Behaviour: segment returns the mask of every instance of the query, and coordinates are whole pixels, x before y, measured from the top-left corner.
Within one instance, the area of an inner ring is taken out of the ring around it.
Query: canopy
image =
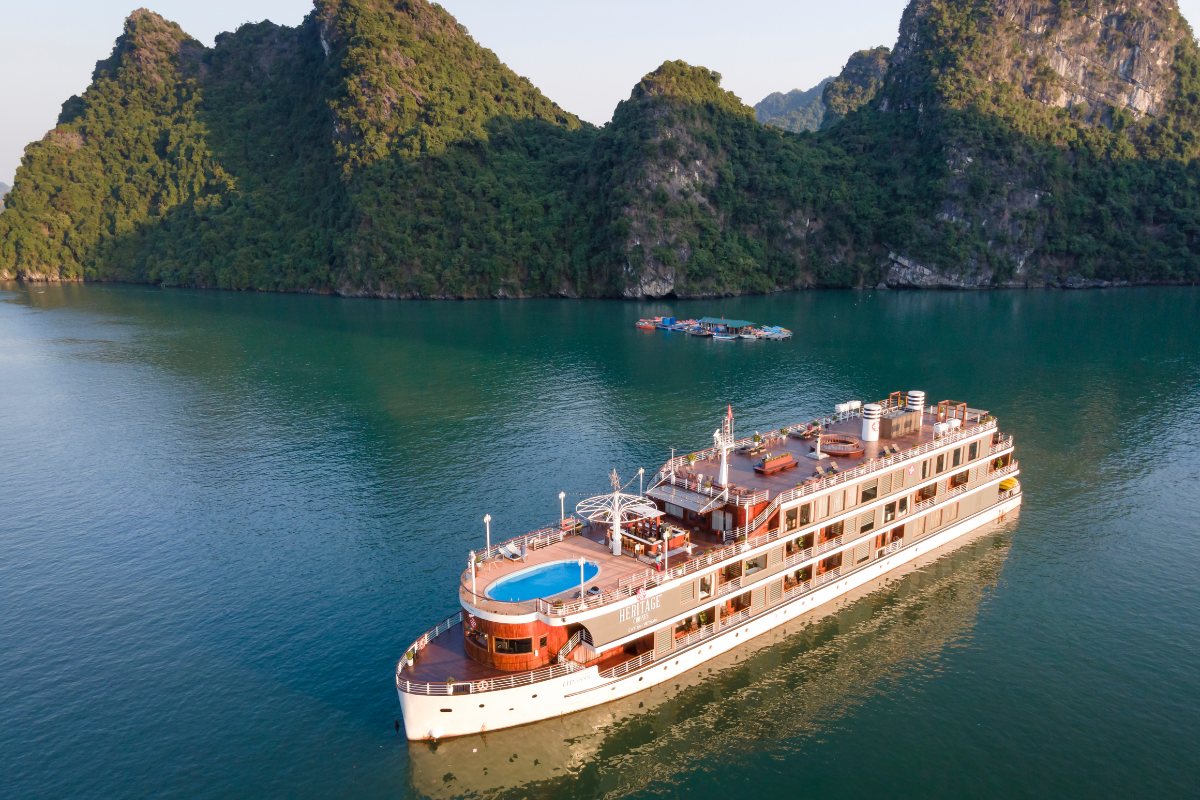
[[[622,525],[663,516],[663,512],[644,498],[637,495],[614,492],[586,499],[577,504],[577,513],[592,522],[610,524],[614,522]]]
[[[701,325],[706,325],[723,326],[735,329],[753,326],[754,322],[743,320],[719,318],[715,317],[704,317],[697,321]]]
[[[682,507],[697,513],[705,513],[726,500],[726,492],[720,492],[714,496],[710,496],[683,488],[664,483],[651,488],[647,491],[647,495],[656,499]]]

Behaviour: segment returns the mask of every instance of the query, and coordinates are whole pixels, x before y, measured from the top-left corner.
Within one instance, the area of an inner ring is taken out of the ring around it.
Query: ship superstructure
[[[948,400],[926,407],[924,392],[908,391],[875,403],[844,402],[830,415],[745,438],[735,436],[733,410],[728,408],[709,448],[670,459],[659,468],[645,493],[621,486],[614,473],[611,492],[585,500],[555,524],[472,553],[458,583],[461,609],[415,641],[396,668],[396,684],[409,739],[437,739],[514,726],[577,711],[634,693],[685,672],[794,617],[807,612],[971,530],[1017,511],[1022,499],[1012,438],[1001,433],[989,412]]]

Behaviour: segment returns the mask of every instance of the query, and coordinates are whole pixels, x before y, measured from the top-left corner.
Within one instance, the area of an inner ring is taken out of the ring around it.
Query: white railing
[[[677,651],[690,646],[709,637],[716,632],[716,623],[709,623],[700,627],[688,634],[675,640],[675,650]]]
[[[904,543],[902,539],[898,539],[885,546],[877,549],[875,555],[876,559],[894,553],[903,547]]]
[[[751,608],[746,608],[742,610],[721,619],[720,624],[721,630],[737,624],[751,617]]]
[[[811,579],[806,581],[802,581],[783,591],[781,599],[785,600],[808,591],[813,587],[813,583]]]
[[[842,544],[845,535],[843,534],[816,545],[814,555],[818,555],[826,552]]]
[[[429,642],[461,622],[463,618],[463,611],[459,610],[419,637],[409,648],[406,655],[411,652],[414,656],[427,646]],[[397,665],[396,671],[398,680],[406,659],[401,659]]]
[[[558,652],[557,657],[560,662],[566,659],[573,650],[582,642],[583,634],[585,629],[581,628],[572,635]]]
[[[570,661],[528,672],[516,673],[498,678],[466,681],[422,682],[402,679],[398,672],[396,683],[399,690],[410,694],[439,695],[473,694],[530,685],[562,676],[584,668],[579,665]]]
[[[653,662],[655,658],[655,652],[651,650],[643,654],[607,670],[600,671],[600,677],[605,679],[619,677]]]
[[[841,576],[841,567],[839,566],[827,571],[823,574],[816,577],[813,581],[814,588],[821,586],[832,581]]]

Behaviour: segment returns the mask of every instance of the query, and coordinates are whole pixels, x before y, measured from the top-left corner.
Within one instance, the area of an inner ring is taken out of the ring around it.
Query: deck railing
[[[654,661],[655,657],[655,652],[651,650],[643,654],[620,664],[610,669],[600,671],[599,674],[601,678],[607,679],[621,676],[640,668]]]

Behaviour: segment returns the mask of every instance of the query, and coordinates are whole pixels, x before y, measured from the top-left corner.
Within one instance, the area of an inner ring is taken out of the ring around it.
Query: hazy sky
[[[801,0],[599,0],[444,0],[443,4],[483,44],[563,107],[597,124],[607,122],[617,102],[626,97],[639,78],[665,60],[678,58],[720,71],[725,86],[751,105],[772,91],[806,88],[839,71],[849,54],[858,49],[895,42],[899,19],[907,0],[852,0],[836,3]],[[95,61],[108,57],[126,16],[139,0],[42,0],[36,3],[2,0],[0,14],[0,181],[10,184],[25,145],[52,128],[63,100],[87,87]],[[311,0],[144,0],[144,5],[177,22],[191,35],[210,45],[216,33],[265,18],[286,25],[298,24],[311,7]],[[1189,21],[1200,17],[1200,0],[1184,0],[1180,4]]]

